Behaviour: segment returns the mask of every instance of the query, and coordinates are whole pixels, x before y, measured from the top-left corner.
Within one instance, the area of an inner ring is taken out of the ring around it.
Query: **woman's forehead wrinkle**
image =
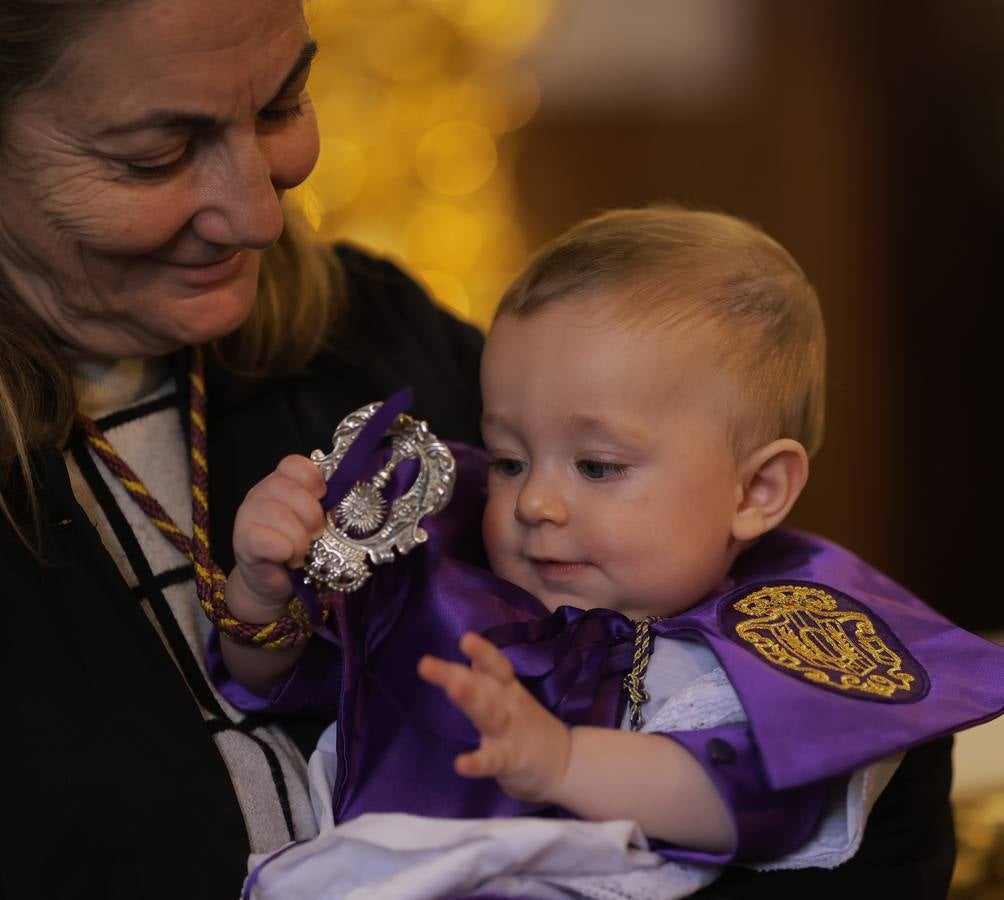
[[[118,96],[126,106],[131,92],[139,86],[165,98],[157,105],[182,114],[202,114],[216,118],[228,117],[249,106],[256,110],[266,105],[308,66],[314,50],[305,21],[299,15],[273,18],[271,28],[262,28],[261,17],[250,14],[213,25],[213,13],[201,14],[199,21],[175,18],[163,21],[163,4],[153,4],[148,10],[141,4],[134,4],[125,15],[100,22],[62,61],[60,76],[53,76],[61,90],[69,90],[86,103],[87,93]],[[191,106],[193,82],[216,87],[219,99],[226,98],[229,109],[197,109]]]

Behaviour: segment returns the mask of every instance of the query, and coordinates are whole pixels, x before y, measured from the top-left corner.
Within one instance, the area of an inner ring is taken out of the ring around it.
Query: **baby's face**
[[[727,376],[714,368],[708,337],[701,330],[609,324],[578,302],[556,304],[526,318],[502,317],[488,337],[482,367],[484,404],[483,437],[492,461],[483,535],[494,572],[532,592],[552,611],[560,606],[615,608],[631,618],[673,614],[688,608],[721,583],[736,552],[731,526],[741,495],[741,484],[727,436],[727,404],[733,390]]]

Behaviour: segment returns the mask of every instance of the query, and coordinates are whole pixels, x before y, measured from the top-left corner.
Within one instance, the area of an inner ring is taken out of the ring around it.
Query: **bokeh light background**
[[[516,61],[536,39],[551,9],[550,0],[316,0],[310,8],[312,29],[321,49],[312,75],[311,90],[318,111],[323,146],[319,163],[301,197],[309,217],[325,238],[348,238],[397,259],[422,280],[438,300],[484,328],[501,292],[526,259],[528,248],[516,206],[512,167],[519,130],[537,110],[539,95],[536,79]]]

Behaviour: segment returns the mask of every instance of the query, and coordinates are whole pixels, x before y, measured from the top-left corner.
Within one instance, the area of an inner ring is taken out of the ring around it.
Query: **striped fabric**
[[[179,669],[229,770],[245,818],[252,852],[267,852],[291,840],[312,836],[315,832],[306,785],[306,764],[290,739],[276,727],[235,710],[211,687],[202,654],[210,627],[198,603],[192,567],[184,555],[161,534],[89,448],[82,433],[76,433],[65,454],[74,493]],[[80,367],[76,381],[82,412],[93,420],[181,529],[191,534],[189,462],[175,383],[167,368],[157,361],[124,360],[108,367]]]

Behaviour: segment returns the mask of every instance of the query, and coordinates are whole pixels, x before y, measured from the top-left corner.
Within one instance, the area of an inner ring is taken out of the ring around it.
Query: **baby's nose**
[[[517,498],[515,513],[517,520],[526,525],[532,525],[550,521],[555,524],[564,524],[568,518],[568,509],[561,492],[554,484],[544,479],[531,477],[524,484]]]

